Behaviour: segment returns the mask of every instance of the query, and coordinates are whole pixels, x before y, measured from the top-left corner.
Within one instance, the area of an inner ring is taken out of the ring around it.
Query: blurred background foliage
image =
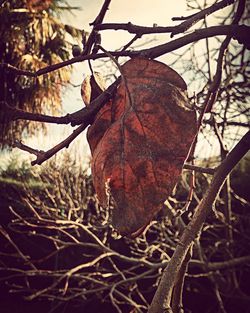
[[[17,68],[34,72],[44,67],[69,59],[72,45],[69,40],[70,36],[81,40],[81,31],[68,25],[63,24],[60,19],[61,12],[72,12],[77,8],[70,6],[65,0],[48,0],[44,1],[36,0],[11,0],[3,2],[0,8],[0,34],[1,38],[0,47],[0,59],[2,63],[8,63]],[[55,115],[61,112],[62,107],[61,94],[63,89],[69,81],[71,72],[71,67],[65,67],[60,69],[38,77],[18,76],[12,72],[4,71],[0,68],[0,120],[8,120],[8,116],[5,112],[5,104],[20,109],[30,112]],[[0,143],[2,147],[10,144],[15,140],[20,140],[22,135],[27,137],[39,130],[46,130],[45,123],[36,123],[23,120],[19,120],[8,123],[0,123]]]

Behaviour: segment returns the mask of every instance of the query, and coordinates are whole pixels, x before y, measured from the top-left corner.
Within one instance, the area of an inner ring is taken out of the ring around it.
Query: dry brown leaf
[[[171,193],[181,173],[182,168],[192,142],[196,133],[196,113],[189,107],[186,92],[186,85],[183,79],[173,70],[164,64],[156,61],[142,58],[135,58],[122,65],[122,73],[123,79],[117,90],[114,100],[109,102],[99,111],[94,122],[88,130],[88,139],[92,154],[92,172],[94,185],[100,204],[104,207],[109,206],[109,198],[112,198],[114,205],[112,212],[112,223],[115,229],[122,235],[137,235],[151,220],[160,209],[163,203]]]
[[[91,102],[92,101],[100,95],[106,88],[105,82],[103,77],[100,73],[96,72],[94,72],[93,75],[88,75],[84,80],[81,86],[81,95],[84,102],[87,107]]]

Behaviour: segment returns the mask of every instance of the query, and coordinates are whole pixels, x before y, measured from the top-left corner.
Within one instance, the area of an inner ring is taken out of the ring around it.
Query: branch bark
[[[174,26],[167,26],[165,27],[156,25],[152,27],[148,27],[136,25],[132,24],[131,22],[127,23],[104,23],[96,25],[96,30],[102,31],[105,30],[122,30],[127,31],[132,34],[136,34],[140,36],[145,34],[162,33],[171,33],[171,37],[177,34],[184,32],[201,20],[205,17],[229,5],[233,4],[236,0],[223,0],[222,2],[216,3],[209,7],[187,18],[185,21],[178,25]]]
[[[90,52],[93,45],[95,44],[97,31],[96,30],[96,26],[97,24],[101,24],[104,18],[110,4],[111,0],[105,0],[101,9],[98,15],[92,23],[89,24],[94,26],[90,34],[82,55],[88,55]]]
[[[250,44],[250,40],[247,35],[250,29],[250,26],[242,25],[227,25],[223,26],[213,26],[206,29],[202,29],[196,30],[190,34],[186,35],[182,37],[171,41],[165,44],[160,45],[152,48],[146,49],[139,51],[135,51],[133,52],[153,59],[172,51],[180,48],[186,45],[199,40],[211,37],[223,35],[229,35],[244,44],[248,47]]]
[[[183,32],[187,30],[195,24],[201,20],[205,17],[225,7],[234,3],[236,1],[234,0],[225,0],[214,4],[211,6],[202,10],[195,14],[190,17],[183,22],[179,25],[175,27],[174,31],[172,32],[171,36],[173,36],[179,33]]]
[[[186,271],[187,273],[188,264],[192,256],[192,247],[191,245],[181,266],[174,289],[173,288],[173,293],[171,306],[172,306],[173,313],[184,313],[182,300],[184,283],[185,277]]]
[[[165,309],[169,309],[167,305],[170,301],[173,289],[175,285],[178,274],[187,253],[187,252],[196,236],[200,232],[208,214],[212,211],[212,207],[215,200],[220,191],[227,176],[235,166],[248,151],[250,148],[250,130],[239,142],[227,156],[218,168],[212,180],[211,184],[197,208],[191,221],[186,228],[181,237],[180,242],[175,251],[163,274],[160,282],[148,312],[151,313],[159,313],[164,312]]]
[[[180,38],[176,39],[164,44],[151,48],[139,50],[131,51],[120,51],[110,52],[111,55],[115,57],[125,56],[133,58],[131,57],[141,56],[153,59],[182,47],[196,41],[207,38],[217,36],[229,35],[233,37],[250,49],[250,40],[248,34],[250,30],[250,26],[242,25],[225,25],[221,26],[214,26],[204,29],[197,30],[191,33]],[[26,71],[22,71],[6,63],[0,64],[0,67],[5,68],[10,71],[14,71],[16,75],[21,75],[34,77],[46,74],[59,69],[63,67],[87,60],[93,60],[110,57],[105,53],[94,53],[86,55],[81,55],[60,63],[55,64],[42,68],[35,72]]]
[[[20,142],[16,142],[13,146],[28,152],[37,156],[36,160],[32,161],[31,165],[41,164],[50,158],[58,152],[64,148],[68,148],[70,144],[79,134],[83,132],[88,125],[91,124],[96,114],[100,109],[112,96],[118,85],[120,81],[119,77],[111,86],[98,97],[94,100],[91,103],[88,107],[64,117],[60,118],[62,119],[67,118],[67,124],[70,120],[72,126],[81,125],[76,129],[75,129],[71,135],[55,146],[47,151],[36,150],[25,145]],[[54,117],[50,117],[51,120]],[[60,119],[59,117],[55,119]]]

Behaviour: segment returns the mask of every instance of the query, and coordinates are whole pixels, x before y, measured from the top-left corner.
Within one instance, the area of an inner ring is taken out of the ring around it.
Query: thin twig
[[[222,43],[220,48],[218,57],[217,61],[217,65],[216,72],[213,78],[204,102],[204,113],[211,112],[213,105],[216,101],[219,87],[220,87],[222,74],[222,68],[226,50],[233,36],[232,34],[228,34]],[[244,12],[244,11],[246,0],[239,0],[238,6],[235,17],[234,18],[232,22],[232,26],[238,24]]]
[[[206,168],[198,166],[193,165],[191,164],[185,163],[183,167],[185,169],[193,171],[191,170],[193,170],[197,172],[203,173],[211,175],[215,175],[213,174],[217,171],[216,170],[215,168]]]
[[[194,25],[195,24],[207,16],[225,7],[234,3],[236,1],[234,0],[226,0],[216,3],[209,7],[199,11],[199,12],[188,17],[186,17],[184,22],[179,25],[177,25],[174,29],[171,34],[171,37],[179,33],[184,32]],[[178,20],[175,18],[173,18],[173,20]]]
[[[217,66],[215,76],[214,76],[205,99],[201,112],[198,118],[197,125],[197,131],[195,139],[192,144],[189,152],[188,159],[194,154],[198,134],[204,118],[205,113],[212,111],[212,107],[216,100],[218,91],[221,81],[222,72],[222,68],[224,57],[224,55],[225,51],[229,44],[231,39],[234,35],[232,34],[227,34],[227,35],[220,48],[219,54],[217,62]],[[238,6],[236,14],[231,26],[233,27],[238,26],[237,24],[239,21],[244,12],[245,4],[246,0],[240,0]]]
[[[37,269],[34,264],[30,261],[28,257],[24,255],[20,249],[10,237],[9,235],[1,225],[0,226],[0,232],[5,238],[14,248],[17,252],[20,257],[24,260],[25,264],[29,265],[33,270],[37,270]]]
[[[84,57],[84,55],[88,55],[90,53],[91,49],[95,43],[96,41],[97,35],[96,26],[97,24],[101,24],[104,18],[110,4],[111,0],[105,0],[101,9],[99,13],[95,19],[90,25],[94,27],[93,28],[88,38],[88,40],[84,48],[84,50],[82,54]]]
[[[167,27],[159,26],[154,26],[152,27],[135,25],[129,22],[130,23],[104,23],[96,26],[96,29],[100,31],[101,30],[123,30],[128,32],[132,34],[135,34],[141,37],[144,34],[163,33],[169,33],[174,31],[175,27],[176,26],[165,26]]]
[[[72,134],[55,146],[47,151],[46,152],[39,150],[34,149],[29,147],[25,145],[20,142],[15,142],[13,146],[25,151],[26,151],[37,156],[36,160],[32,161],[30,165],[37,165],[35,164],[41,165],[42,163],[50,158],[58,152],[64,148],[68,148],[68,147],[73,140],[81,133],[82,133],[89,123],[84,123],[86,124],[81,124],[78,128],[74,130]]]

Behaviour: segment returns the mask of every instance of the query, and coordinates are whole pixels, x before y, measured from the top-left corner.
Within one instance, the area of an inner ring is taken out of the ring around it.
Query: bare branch
[[[104,23],[96,26],[97,31],[98,30],[123,30],[128,32],[132,34],[136,34],[141,37],[141,36],[145,34],[162,33],[169,33],[173,32],[176,27],[174,26],[169,26],[165,27],[159,26],[154,26],[152,27],[135,25],[129,22],[130,23]]]
[[[60,117],[51,116],[47,115],[28,112],[9,106],[6,102],[0,102],[0,103],[5,114],[0,121],[0,123],[12,121],[20,119],[43,122],[50,123],[63,124],[67,124],[71,123],[72,127],[73,126],[79,125],[83,123],[87,123],[86,127],[91,123],[94,117],[99,110],[112,96],[117,87],[120,82],[120,77],[114,83],[109,86],[106,90],[95,99],[91,102],[89,106],[82,109],[73,113]]]
[[[7,72],[9,71],[13,73],[18,76],[20,75],[32,77],[36,77],[38,76],[36,72],[33,72],[25,70],[18,69],[18,68],[12,65],[5,63],[1,63],[0,66],[3,70]]]
[[[211,112],[213,104],[215,103],[217,96],[217,92],[219,88],[221,81],[222,73],[223,59],[224,61],[225,52],[233,36],[232,34],[228,34],[221,45],[218,56],[216,72],[214,76],[211,84],[208,91],[205,101],[204,100],[205,113],[210,112]],[[232,24],[238,24],[244,12],[244,11],[246,0],[240,0],[238,4],[237,12],[233,21]]]
[[[95,44],[97,32],[96,30],[96,26],[97,24],[101,24],[104,18],[110,4],[111,0],[105,0],[99,14],[98,15],[92,23],[90,23],[91,27],[92,25],[94,26],[93,29],[90,34],[82,55],[88,55],[90,52],[93,45]]]
[[[214,175],[214,174],[216,171],[216,169],[211,168],[207,168],[196,166],[191,164],[185,163],[183,167],[185,169],[189,170],[193,170],[197,172],[205,173],[210,175]]]
[[[41,154],[42,156],[45,152],[42,150],[40,150],[34,149],[26,145],[25,145],[20,141],[16,141],[13,145],[14,148],[19,148],[21,150],[28,152],[28,153],[36,155],[38,158]]]
[[[14,107],[9,106],[6,102],[1,102],[1,109],[2,111],[0,123],[6,123],[12,121],[14,121],[20,119],[33,121],[50,123],[63,124],[67,124],[71,122],[71,114],[68,114],[62,117],[58,117],[41,114],[28,112],[25,111]]]
[[[132,34],[136,34],[140,37],[145,34],[162,33],[171,33],[171,37],[179,33],[185,32],[187,30],[206,16],[211,14],[235,2],[235,0],[224,0],[209,7],[189,17],[185,18],[185,21],[179,25],[175,26],[167,26],[165,27],[156,25],[152,27],[141,26],[132,24],[131,22],[127,23],[109,23],[97,24],[95,28],[97,30],[123,30],[128,32]]]
[[[93,22],[90,23],[90,26],[96,26],[98,24],[102,23],[103,20],[110,4],[111,0],[105,0],[103,5],[100,11],[100,12]]]
[[[248,255],[249,256],[245,256],[228,260],[223,262],[209,262],[207,266],[208,269],[214,271],[224,269],[222,270],[228,269],[230,268],[239,266],[245,264],[249,264],[250,262],[250,256]]]
[[[138,39],[141,38],[139,37],[141,36],[136,34],[121,50],[122,51],[126,51],[128,48],[129,47]]]
[[[184,283],[186,272],[187,272],[188,264],[192,256],[192,246],[191,246],[188,251],[183,262],[181,266],[175,286],[173,290],[173,293],[171,306],[172,306],[173,313],[184,313],[183,306],[182,298]]]
[[[216,36],[225,35],[230,35],[236,39],[241,38],[243,44],[249,45],[250,40],[247,36],[247,32],[249,31],[250,27],[245,25],[227,25],[223,26],[213,26],[206,29],[202,29],[196,30],[190,34],[164,44],[151,48],[139,51],[135,51],[132,53],[142,55],[153,59],[172,51],[173,51],[193,42],[203,39]]]
[[[172,291],[176,281],[177,276],[186,254],[191,244],[201,229],[206,218],[211,211],[212,206],[219,192],[223,185],[225,179],[234,167],[248,151],[250,148],[250,130],[240,141],[228,155],[218,168],[214,176],[209,188],[206,192],[202,200],[199,204],[190,223],[189,223],[180,240],[180,243],[177,247],[162,276],[161,280],[149,309],[149,313],[156,313],[164,312],[165,307],[164,306],[171,297]]]
[[[111,86],[98,97],[94,100],[93,100],[89,106],[81,110],[71,114],[67,114],[66,116],[61,118],[62,120],[70,121],[72,126],[82,124],[78,128],[73,131],[73,133],[61,142],[46,152],[28,147],[20,142],[16,142],[13,146],[28,152],[37,156],[37,159],[31,162],[32,165],[41,164],[50,158],[58,152],[64,148],[68,148],[71,142],[93,121],[94,117],[99,110],[112,96],[116,88],[120,81],[119,77]],[[52,120],[53,120],[53,117],[48,117]],[[55,118],[59,120],[60,118]]]
[[[40,150],[36,150],[25,145],[24,145],[20,142],[16,142],[13,147],[16,147],[20,149],[28,152],[37,156],[37,159],[31,162],[31,165],[37,165],[35,164],[41,165],[42,163],[50,158],[58,152],[64,148],[68,148],[68,147],[73,140],[88,126],[88,123],[84,124],[81,124],[78,128],[73,131],[73,133],[61,142],[49,150],[45,152]]]
[[[171,37],[172,37],[177,34],[180,33],[184,32],[201,20],[205,17],[225,7],[234,3],[236,1],[234,0],[226,0],[216,3],[209,7],[200,11],[197,13],[189,17],[185,18],[185,21],[179,25],[177,25],[173,31],[172,30]],[[175,18],[173,18],[173,20],[178,20]]]
[[[225,122],[221,122],[217,123],[218,128],[219,127],[224,125],[231,126],[237,126],[246,128],[250,128],[250,123],[239,122],[235,121],[227,121]],[[210,120],[207,120],[203,122],[206,124],[211,125],[214,123]]]
[[[1,225],[0,226],[0,232],[5,238],[14,248],[17,252],[19,256],[23,259],[25,263],[29,265],[33,270],[36,270],[36,268],[32,262],[30,261],[28,257],[23,254],[23,253],[15,243],[10,237],[9,235]]]
[[[151,48],[133,51],[121,51],[109,52],[115,57],[124,56],[131,57],[142,56],[154,59],[160,56],[180,48],[193,42],[206,38],[217,36],[225,35],[229,35],[233,37],[243,44],[250,47],[250,40],[247,34],[249,33],[250,26],[242,25],[225,25],[223,26],[214,26],[204,29],[197,30],[189,34],[177,39],[161,45]],[[82,55],[78,56],[63,62],[48,66],[41,69],[36,72],[27,72],[30,74],[21,74],[27,76],[39,76],[57,70],[61,68],[69,65],[87,60],[93,60],[108,57],[106,53],[92,53],[94,54]],[[7,66],[5,63],[1,66]],[[13,70],[10,67],[9,70]]]

